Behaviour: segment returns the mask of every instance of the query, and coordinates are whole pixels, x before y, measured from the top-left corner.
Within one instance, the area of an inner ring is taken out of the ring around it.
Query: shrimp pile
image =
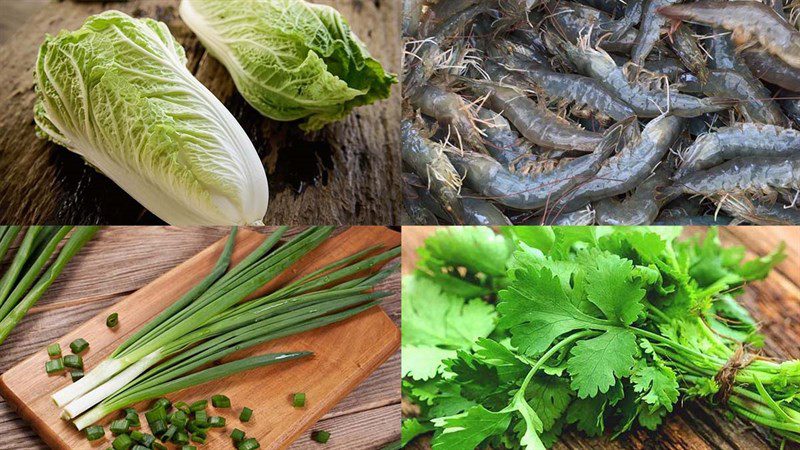
[[[592,224],[625,225],[662,224],[800,224],[800,0],[626,0],[405,0],[403,30],[405,36],[402,141],[405,224]]]

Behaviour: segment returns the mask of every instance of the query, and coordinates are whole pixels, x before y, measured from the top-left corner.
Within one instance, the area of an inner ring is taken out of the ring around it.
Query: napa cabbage
[[[198,37],[208,52],[227,68],[239,92],[254,108],[267,117],[282,121],[305,119],[302,129],[314,130],[344,117],[355,107],[389,97],[391,85],[396,82],[396,77],[385,72],[380,63],[371,57],[365,46],[352,32],[341,14],[329,6],[312,4],[301,0],[183,0],[180,6],[180,17]]]
[[[47,36],[39,51],[35,71],[36,104],[34,112],[38,133],[82,156],[86,162],[110,178],[144,206],[166,222],[179,225],[216,224],[259,224],[267,210],[268,188],[264,168],[249,138],[224,105],[187,70],[185,53],[165,24],[149,19],[136,19],[117,11],[108,11],[88,18],[80,29]]]

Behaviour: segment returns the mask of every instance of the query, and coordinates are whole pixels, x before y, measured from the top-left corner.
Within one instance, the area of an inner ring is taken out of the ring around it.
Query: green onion
[[[311,439],[319,443],[327,443],[330,437],[330,433],[326,431],[320,431],[313,431],[311,435]]]
[[[191,435],[190,440],[193,442],[200,443],[198,444],[203,444],[206,442],[207,436],[203,433],[195,433]]]
[[[131,438],[126,434],[122,434],[117,436],[112,443],[112,447],[116,450],[128,450],[133,446],[133,442]]]
[[[70,372],[71,379],[74,383],[75,382],[79,380],[84,377],[84,372],[81,370],[74,370]]]
[[[106,320],[106,324],[108,328],[113,328],[117,326],[119,321],[118,318],[118,312],[117,314],[116,312],[109,315]]]
[[[131,408],[126,408],[124,411],[125,415],[125,419],[129,422],[132,427],[136,427],[140,426],[140,419],[138,413],[135,409]]]
[[[190,407],[190,411],[195,412],[203,410],[205,410],[207,406],[208,402],[207,400],[200,400],[198,401],[193,403]]]
[[[239,418],[241,422],[249,422],[252,416],[253,412],[253,410],[245,406],[240,414]]]
[[[94,441],[102,438],[105,436],[105,432],[102,426],[91,426],[87,427],[85,431],[87,439],[90,441]]]
[[[179,431],[177,427],[173,425],[170,425],[166,430],[161,437],[162,442],[166,442],[172,439],[175,435]]]
[[[195,414],[195,419],[194,421],[197,426],[201,428],[207,428],[208,426],[208,421],[207,414],[204,410],[202,411],[197,411]]]
[[[158,398],[154,403],[152,407],[153,408],[163,408],[166,412],[170,410],[172,406],[172,404],[168,399],[164,398]]]
[[[231,405],[230,399],[227,396],[223,395],[215,395],[213,396],[212,397],[212,405],[216,408],[229,408]]]
[[[211,416],[208,421],[209,427],[213,428],[217,428],[224,427],[226,424],[226,420],[224,417],[218,416]]]
[[[111,422],[110,429],[113,435],[118,435],[127,433],[129,430],[129,422],[125,419],[116,420]]]
[[[155,450],[168,450],[167,447],[158,442],[153,442],[152,447]]]
[[[187,433],[186,432],[178,431],[174,436],[172,439],[172,442],[179,445],[184,445],[189,443],[189,437]]]
[[[183,411],[179,410],[174,413],[170,419],[170,423],[176,427],[181,430],[185,429],[188,422],[188,417]]]
[[[45,363],[45,369],[47,374],[53,374],[58,373],[64,370],[63,359],[59,358],[59,359],[50,360]]]
[[[319,269],[261,297],[246,301],[254,293],[327,239],[332,231],[332,227],[311,227],[279,245],[279,241],[286,229],[282,226],[239,263],[228,269],[235,241],[236,227],[232,231],[217,263],[208,276],[135,333],[81,380],[54,393],[52,398],[63,410],[63,415],[81,429],[124,407],[243,371],[307,356],[309,351],[254,356],[207,368],[212,363],[241,350],[275,339],[328,325],[351,317],[375,305],[388,292],[368,292],[382,279],[394,270],[385,268],[372,275],[362,276],[357,274],[400,254],[399,247],[359,261],[374,249],[349,256]],[[189,410],[196,413],[198,407],[195,403]]]
[[[138,444],[137,444],[132,447],[132,450],[150,450],[149,447]]]
[[[73,227],[46,227],[30,226],[27,231],[10,265],[0,280],[0,345],[28,311],[41,297],[63,270],[72,257],[86,244],[100,227],[77,227],[62,248],[57,252],[57,247]],[[9,233],[7,229],[0,241],[0,252],[5,253],[3,249],[6,244],[5,237]],[[52,260],[46,271],[45,266]]]
[[[138,430],[134,430],[130,432],[130,437],[136,442],[140,442],[142,441],[144,437],[144,433],[142,431]]]
[[[232,432],[230,436],[232,438],[234,442],[238,442],[243,440],[245,437],[245,432],[237,428],[235,428]]]
[[[190,445],[185,445],[181,447],[181,450],[197,450],[196,446]]]
[[[152,422],[153,423],[148,422],[151,431],[154,435],[159,436],[166,432],[168,429],[165,420],[158,419]]]
[[[249,438],[242,441],[240,442],[237,447],[238,450],[252,450],[260,448],[260,444],[258,442],[255,438]]]
[[[305,393],[295,393],[293,396],[293,406],[296,408],[301,408],[305,406],[306,398]]]
[[[62,354],[60,345],[59,343],[50,344],[47,348],[48,355],[51,357],[61,357]]]
[[[152,435],[147,433],[143,433],[143,435],[140,441],[139,442],[148,447],[152,447],[155,442],[156,438]]]
[[[80,355],[65,355],[63,358],[64,366],[71,368],[78,369],[83,369],[83,361]]]
[[[75,354],[79,354],[81,353],[89,347],[89,343],[85,340],[82,338],[78,338],[70,344],[70,348],[74,355]]]

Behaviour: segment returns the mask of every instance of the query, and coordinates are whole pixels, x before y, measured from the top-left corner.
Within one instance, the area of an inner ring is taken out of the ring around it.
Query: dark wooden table
[[[787,244],[787,259],[780,263],[765,280],[747,285],[742,300],[744,305],[760,323],[766,339],[763,354],[780,359],[800,358],[800,227],[725,227],[720,229],[721,240],[726,245],[738,245],[747,248],[747,258],[762,256],[774,250],[781,240]],[[700,402],[691,401],[677,406],[673,414],[668,415],[663,425],[656,431],[652,432],[639,428],[632,432],[623,434],[618,440],[588,439],[575,432],[566,433],[553,450],[588,450],[593,449],[616,450],[669,449],[702,450],[712,449],[733,450],[752,450],[773,448],[763,434],[749,423],[738,419],[729,422],[724,416],[724,410],[711,408]],[[435,231],[435,227],[403,227],[403,273],[410,273],[417,258],[415,249],[423,243],[425,238]],[[408,448],[420,450],[430,448],[428,439],[422,438],[417,440]],[[685,233],[696,233],[704,231],[704,227],[688,227]],[[787,449],[796,449],[800,446],[787,445]]]
[[[63,335],[70,330],[187,259],[228,233],[227,228],[123,227],[109,227],[102,230],[69,264],[45,295],[0,347],[0,373]],[[321,419],[315,428],[329,431],[333,437],[325,449],[374,449],[400,439],[400,352],[394,355],[347,397]],[[37,436],[0,397],[0,450],[18,449],[35,450],[48,448]],[[400,275],[392,275],[377,288],[397,293],[383,300],[382,306],[396,324],[400,325]],[[314,445],[307,432],[291,448],[299,450]]]
[[[36,138],[32,111],[34,103],[33,69],[38,49],[46,33],[55,34],[62,29],[78,29],[88,16],[109,9],[117,9],[137,17],[150,17],[165,22],[186,50],[190,71],[223,102],[250,136],[266,168],[270,186],[270,202],[265,224],[399,224],[400,198],[400,159],[398,150],[400,112],[399,87],[390,99],[357,109],[344,120],[311,134],[304,134],[295,123],[276,122],[263,117],[243,100],[223,66],[207,54],[197,39],[180,19],[177,10],[180,0],[132,0],[125,2],[52,2],[44,4],[39,0],[0,0],[0,13],[26,22],[9,25],[7,20],[0,21],[0,145],[0,223],[113,224],[152,224],[161,222],[107,178],[83,163],[83,159],[59,146]],[[399,1],[318,0],[336,7],[348,20],[352,28],[387,70],[396,73],[400,68]]]

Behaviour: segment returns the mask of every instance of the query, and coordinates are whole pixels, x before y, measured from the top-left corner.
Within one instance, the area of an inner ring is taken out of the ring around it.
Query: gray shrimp
[[[605,13],[615,17],[619,17],[625,14],[625,3],[618,0],[577,0],[577,3],[580,3],[602,11]]]
[[[568,226],[582,226],[593,225],[596,220],[596,211],[590,207],[586,207],[576,211],[555,215],[554,217],[540,216],[536,216],[523,223],[529,225],[545,225]]]
[[[499,114],[483,108],[478,110],[479,122],[478,120],[477,125],[481,130],[485,137],[487,150],[492,157],[506,167],[512,167],[516,168],[522,165],[531,164],[535,158],[532,153],[536,149],[525,140],[521,138],[510,126],[507,120]]]
[[[735,104],[736,100],[713,97],[699,98],[680,93],[648,90],[634,82],[629,82],[624,72],[603,49],[593,49],[584,45],[577,46],[565,41],[556,38],[556,43],[563,48],[569,58],[578,68],[582,72],[597,80],[605,87],[632,108],[638,116],[647,118],[658,117],[664,112],[683,117],[693,117],[709,112],[724,110]]]
[[[674,181],[673,185],[665,190],[664,195],[668,198],[674,195],[684,194],[710,196],[725,193],[748,193],[773,196],[777,189],[800,189],[800,155],[791,157],[757,157],[739,158],[728,161],[707,170],[696,171],[683,176]]]
[[[747,65],[755,76],[768,82],[789,90],[795,92],[800,91],[800,69],[792,66],[764,51],[759,49],[752,49],[741,52]]]
[[[416,92],[409,100],[415,106],[424,114],[436,119],[440,123],[449,127],[451,141],[457,143],[460,148],[465,147],[477,152],[487,153],[481,136],[468,110],[468,106],[461,96],[432,84],[428,84]]]
[[[541,107],[518,90],[487,81],[473,80],[462,78],[463,82],[475,93],[482,96],[487,96],[486,106],[493,110],[502,114],[517,128],[520,133],[535,144],[543,147],[567,150],[572,150],[588,152],[594,150],[602,138],[602,134],[586,131],[560,117],[546,109]]]
[[[723,210],[735,217],[751,223],[755,223],[761,225],[800,225],[800,210],[794,207],[788,207],[776,202],[772,203],[749,199],[746,196],[725,194],[712,199]]]
[[[771,125],[751,123],[742,123],[731,126],[721,128],[714,132],[705,134],[699,137],[685,152],[681,166],[676,174],[679,178],[691,171],[709,168],[724,161],[740,157],[781,157],[800,156],[800,131]]]
[[[654,225],[663,226],[683,225],[686,226],[726,226],[732,223],[733,218],[723,214],[712,215],[692,216],[679,215],[673,216],[665,215],[663,213],[655,220]]]
[[[512,225],[511,221],[495,206],[489,202],[483,199],[466,196],[462,200],[465,212],[465,224],[470,225]]]
[[[565,196],[561,202],[552,208],[556,211],[570,211],[584,206],[589,202],[624,193],[629,191],[638,185],[650,175],[679,136],[683,128],[683,119],[676,116],[666,115],[650,121],[645,127],[638,141],[627,146],[614,156],[604,163],[593,179],[581,185],[570,194]]]
[[[588,6],[581,5],[573,2],[558,2],[550,14],[550,19],[555,30],[570,41],[575,41],[589,30],[591,30],[590,42],[594,45],[602,39],[602,47],[610,51],[627,53],[632,47],[636,34],[632,29],[623,33],[616,39],[609,37],[614,29],[615,23],[610,16],[603,12]]]
[[[640,26],[631,51],[631,57],[633,62],[642,67],[645,60],[652,50],[659,38],[666,22],[666,18],[655,13],[659,8],[676,3],[680,0],[645,0],[642,13]]]
[[[504,33],[511,29],[516,28],[521,24],[527,23],[530,20],[528,14],[531,8],[537,5],[542,0],[497,0],[498,8],[500,12],[500,17],[496,22],[493,28],[496,34]]]
[[[675,53],[687,68],[699,78],[703,82],[707,81],[709,72],[706,62],[705,55],[701,49],[696,38],[692,34],[685,26],[675,31],[671,36],[671,47]]]
[[[616,147],[625,127],[630,126],[633,118],[612,127],[593,153],[576,158],[550,171],[532,176],[527,176],[511,173],[496,161],[486,156],[477,153],[451,154],[450,158],[454,165],[464,177],[465,184],[483,196],[492,198],[497,202],[508,207],[521,210],[529,210],[544,207],[550,200],[554,201],[596,173],[603,162],[609,157]]]
[[[794,123],[798,127],[800,127],[800,93],[780,91],[778,95],[778,101],[783,110],[786,114]]]
[[[662,163],[651,176],[634,189],[631,195],[620,202],[610,198],[603,199],[594,203],[597,223],[601,225],[648,225],[655,221],[663,204],[663,200],[658,197],[657,192],[664,187],[669,185],[672,170],[667,163]]]
[[[624,15],[620,20],[616,21],[613,27],[613,31],[611,37],[612,40],[620,40],[632,27],[640,22],[642,15],[644,0],[628,0]]]
[[[560,73],[541,68],[526,66],[522,63],[516,63],[516,58],[510,57],[505,57],[497,52],[490,52],[490,55],[503,62],[509,70],[523,78],[538,88],[549,97],[554,98],[565,99],[580,105],[586,105],[599,112],[618,121],[634,115],[634,111],[624,103],[616,98],[594,79],[580,75]],[[487,71],[491,69],[497,73],[496,63],[490,60],[485,63]]]
[[[422,180],[418,178],[415,174],[409,174],[405,173],[402,175],[403,181],[403,190],[404,216],[402,222],[403,225],[437,225],[438,221],[435,214],[423,204],[425,196],[420,194],[414,184],[418,183],[422,185]]]
[[[677,20],[681,20],[724,28],[733,32],[732,37],[733,43],[739,46],[749,45],[756,41],[771,54],[781,59],[793,67],[800,68],[800,32],[791,25],[771,7],[759,2],[751,1],[700,1],[691,3],[665,6],[658,8],[658,14]]]
[[[402,158],[404,163],[426,182],[432,195],[443,207],[447,212],[452,222],[462,224],[464,220],[464,212],[459,193],[461,179],[442,149],[437,148],[437,144],[421,136],[411,120],[406,119],[401,122]]]
[[[772,100],[770,91],[759,81],[751,76],[749,72],[742,74],[735,70],[714,70],[708,73],[706,82],[695,83],[687,77],[682,77],[681,81],[683,85],[680,89],[687,92],[701,92],[706,95],[731,98],[739,100],[738,108],[748,121],[782,126],[787,124],[787,119],[776,102]]]

